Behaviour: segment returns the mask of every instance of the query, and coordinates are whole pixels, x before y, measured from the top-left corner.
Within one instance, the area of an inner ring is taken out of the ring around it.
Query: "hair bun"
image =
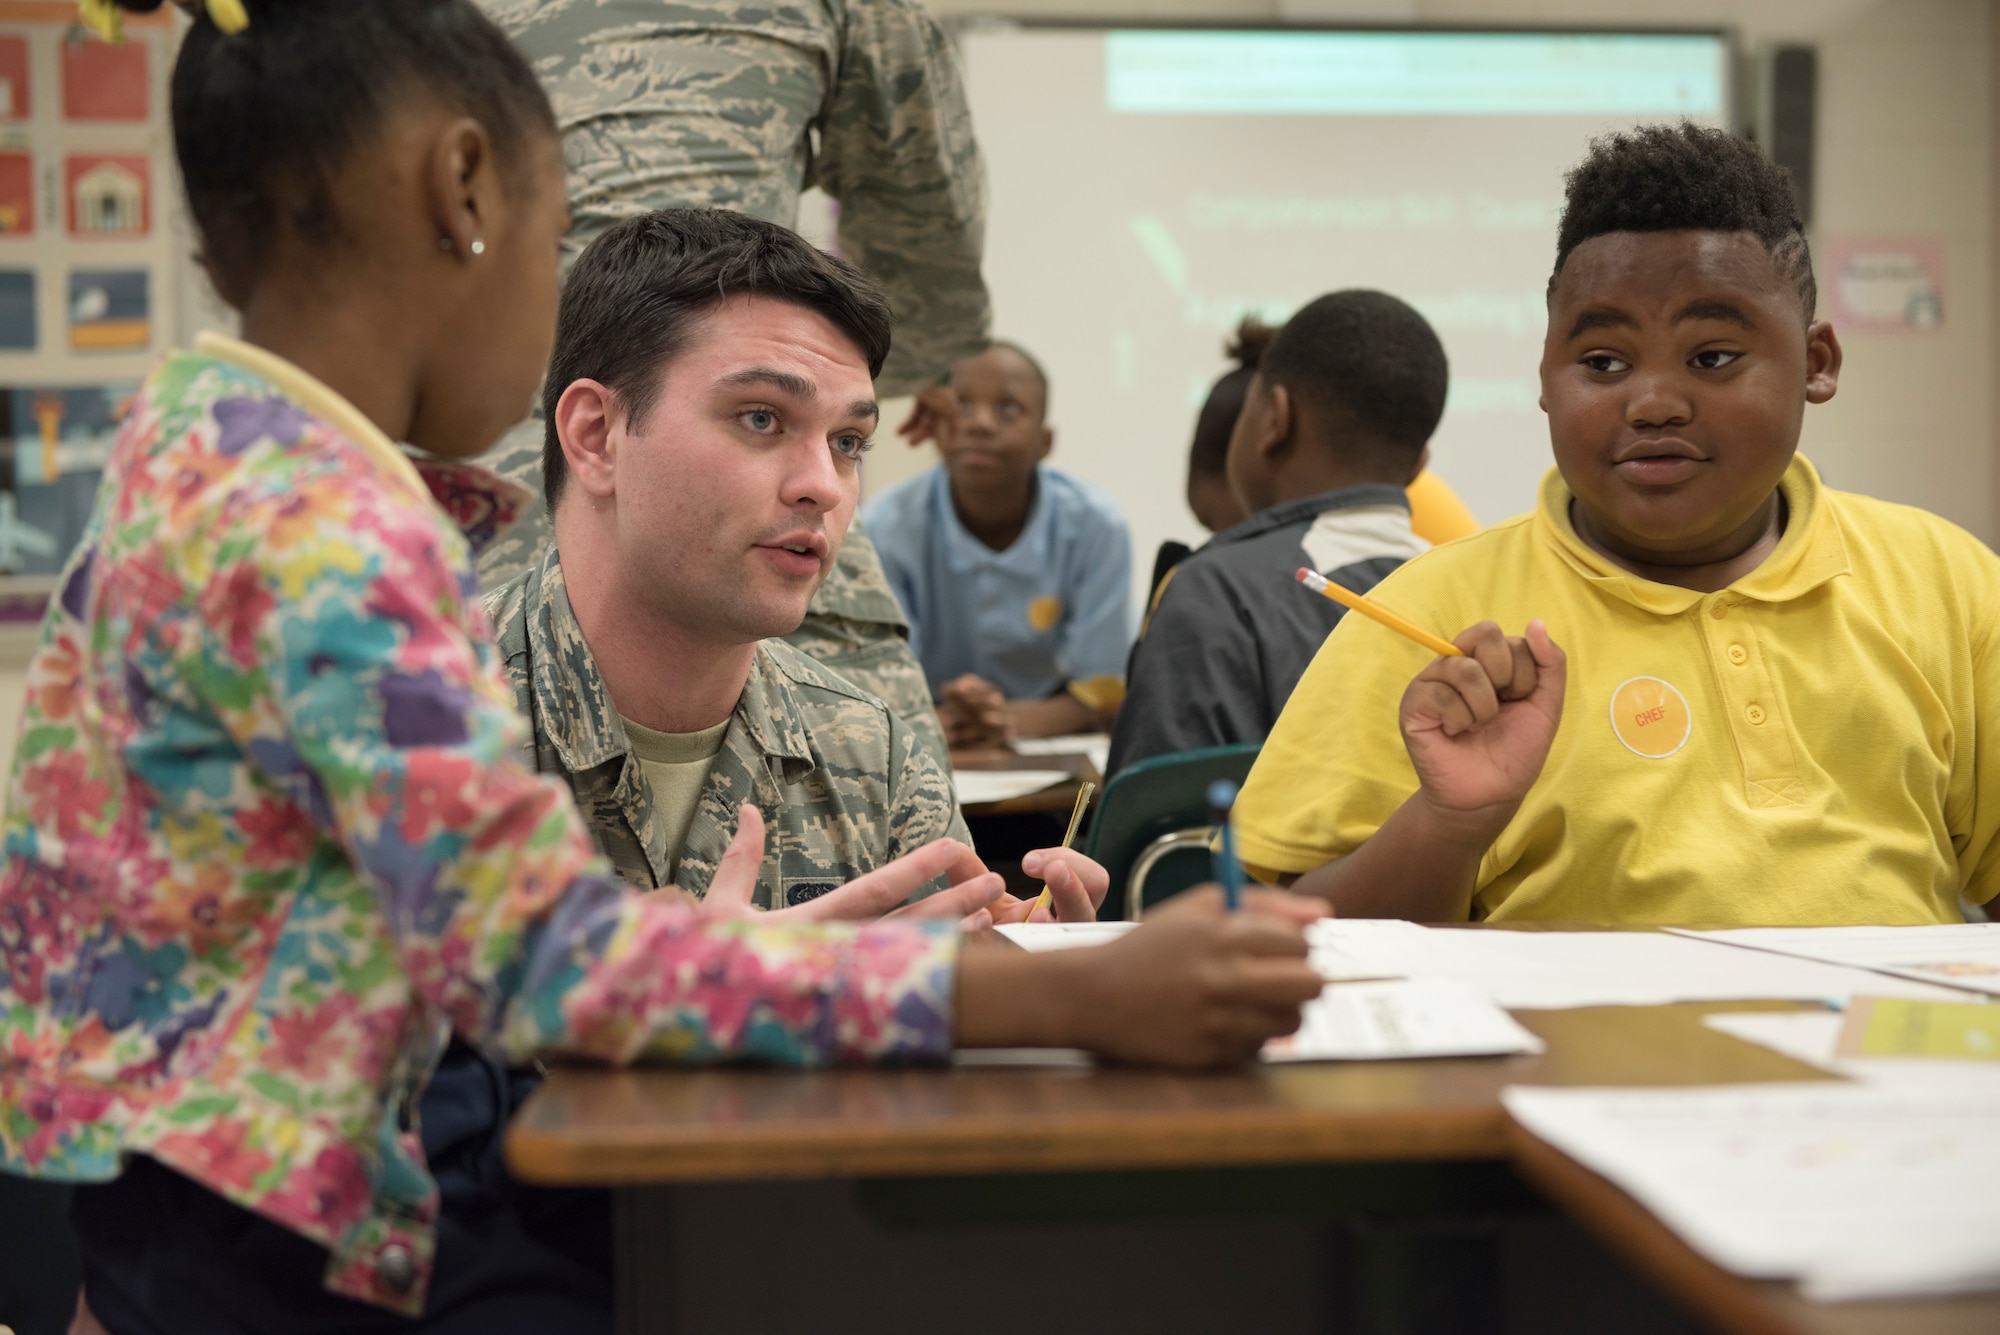
[[[1280,328],[1266,324],[1255,315],[1245,316],[1225,345],[1225,353],[1245,370],[1256,370]]]

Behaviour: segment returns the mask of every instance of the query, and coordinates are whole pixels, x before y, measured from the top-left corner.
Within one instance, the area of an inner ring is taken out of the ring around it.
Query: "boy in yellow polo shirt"
[[[1831,326],[1816,319],[1808,245],[1784,174],[1734,136],[1683,124],[1600,139],[1568,180],[1540,377],[1556,461],[1533,513],[1414,559],[1376,588],[1381,603],[1432,629],[1461,628],[1462,658],[1435,658],[1363,617],[1343,618],[1292,695],[1237,804],[1241,855],[1256,869],[1332,900],[1342,914],[1434,920],[1528,918],[1648,923],[1888,924],[1957,922],[1960,897],[1985,903],[2000,881],[2000,559],[1969,534],[1926,512],[1829,490],[1796,450],[1804,408],[1833,397],[1842,353]]]

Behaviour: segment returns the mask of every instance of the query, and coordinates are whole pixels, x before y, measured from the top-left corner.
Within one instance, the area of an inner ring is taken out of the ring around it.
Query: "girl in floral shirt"
[[[432,1282],[437,1204],[412,1111],[449,1034],[521,1061],[540,1051],[614,1060],[864,1062],[936,1058],[956,1044],[1070,1043],[1141,1061],[1233,1062],[1290,1028],[1318,985],[1295,927],[1195,907],[1099,951],[1033,956],[991,947],[964,951],[950,920],[821,924],[706,913],[678,897],[638,896],[607,875],[561,781],[532,774],[514,758],[523,734],[473,591],[472,547],[507,521],[520,497],[464,463],[525,413],[549,349],[566,212],[554,118],[529,69],[467,0],[212,0],[187,37],[173,75],[174,140],[209,275],[243,318],[243,340],[208,336],[152,373],[119,433],[94,513],[41,628],[7,803],[0,891],[0,1169],[84,1183],[77,1213],[90,1307],[111,1332],[251,1329],[311,1307],[313,1329],[365,1329],[388,1312],[423,1314]],[[964,848],[941,841],[876,874],[858,897],[886,904],[943,873],[961,881],[949,902],[968,912],[1000,889]],[[326,1294],[285,1292],[298,1277],[247,1241],[273,1227],[306,1249]],[[749,817],[717,898],[745,899],[762,847]],[[481,1294],[457,1292],[453,1317],[482,1328]],[[189,1236],[213,1239],[203,1267],[177,1264]]]

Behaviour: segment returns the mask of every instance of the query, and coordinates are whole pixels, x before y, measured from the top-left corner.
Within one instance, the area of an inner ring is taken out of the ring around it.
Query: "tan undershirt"
[[[713,760],[722,748],[729,720],[703,731],[690,733],[664,733],[651,730],[621,716],[627,737],[651,788],[654,804],[664,826],[667,845],[672,851],[669,877],[677,873],[679,860]]]

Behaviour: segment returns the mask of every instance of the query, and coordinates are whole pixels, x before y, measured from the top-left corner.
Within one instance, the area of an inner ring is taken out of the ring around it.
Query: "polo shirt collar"
[[[1311,521],[1322,514],[1339,510],[1393,505],[1408,511],[1409,503],[1405,490],[1389,484],[1362,484],[1342,488],[1270,506],[1216,535],[1211,541],[1215,544],[1243,541],[1292,524]]]
[[[552,547],[544,557],[539,576],[530,578],[526,615],[534,693],[546,733],[567,772],[574,774],[616,761],[622,763],[632,750],[629,736],[589,653],[566,591],[558,551]],[[733,711],[724,747],[733,747],[742,732],[758,753],[779,759],[789,781],[800,776],[797,767],[809,770],[813,762],[801,709],[783,674],[776,669],[764,644],[757,647],[745,688]],[[586,646],[583,653],[563,653],[564,645]]]
[[[958,516],[951,496],[949,474],[941,465],[934,472],[933,495],[946,541],[946,562],[954,574],[970,574],[995,567],[1012,568],[1031,573],[1040,571],[1044,565],[1045,531],[1052,522],[1053,507],[1048,469],[1036,466],[1036,488],[1029,515],[1020,534],[1008,548],[996,552],[970,533]]]
[[[417,493],[428,495],[464,533],[475,554],[514,523],[536,498],[533,490],[468,463],[431,456],[411,456],[400,449],[376,424],[340,393],[284,357],[248,342],[207,330],[196,337],[196,353],[229,364],[263,379],[307,412],[332,426],[351,442],[389,479]]]
[[[1815,468],[1801,455],[1795,455],[1779,483],[1788,511],[1786,529],[1774,551],[1757,568],[1727,587],[1726,593],[1773,604],[1790,601],[1851,570],[1844,539],[1825,502],[1825,488]],[[1541,483],[1535,522],[1539,534],[1568,565],[1606,594],[1651,612],[1669,616],[1682,613],[1714,595],[1649,581],[1621,569],[1586,544],[1576,532],[1570,514],[1573,495],[1556,468],[1551,468]]]

